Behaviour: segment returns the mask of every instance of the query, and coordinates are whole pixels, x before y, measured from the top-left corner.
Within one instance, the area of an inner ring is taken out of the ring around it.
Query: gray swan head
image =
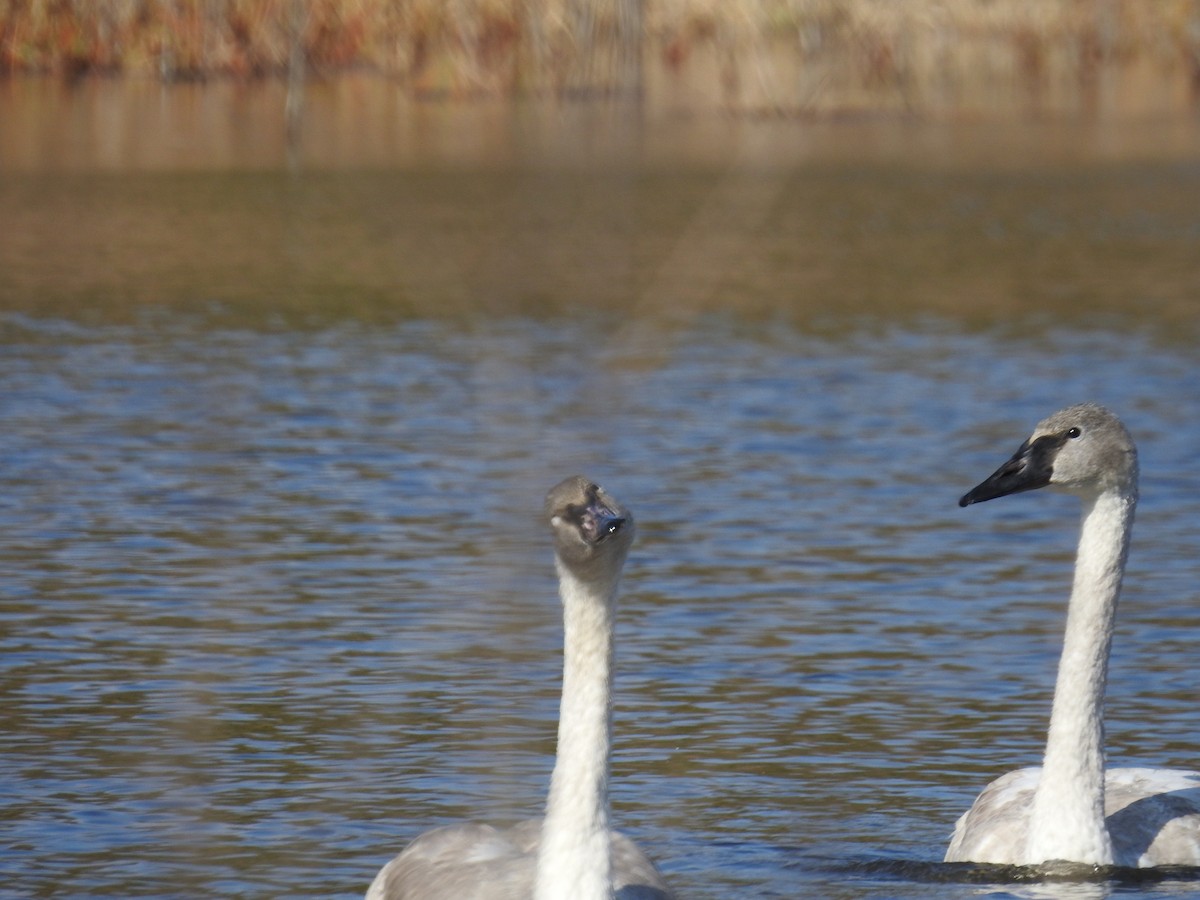
[[[564,480],[549,491],[545,503],[545,515],[551,527],[557,559],[573,575],[583,581],[609,580],[619,575],[634,536],[635,528],[632,514],[598,484],[582,476],[574,476]]]
[[[1094,496],[1109,491],[1132,495],[1136,493],[1138,466],[1134,442],[1119,418],[1108,409],[1093,403],[1083,403],[1067,407],[1042,420],[1016,453],[990,476],[962,497],[958,505],[963,506],[1047,486],[1057,486],[1079,495]]]

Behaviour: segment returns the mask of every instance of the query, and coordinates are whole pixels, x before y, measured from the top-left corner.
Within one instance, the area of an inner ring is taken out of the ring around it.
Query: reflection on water
[[[1098,317],[1121,316],[1123,327],[1195,331],[1196,242],[1200,239],[1200,169],[1172,165],[1045,172],[920,172],[894,167],[804,167],[793,169],[648,170],[360,171],[304,175],[230,173],[0,176],[0,308],[108,320],[149,307],[204,314],[223,310],[237,324],[263,325],[283,319],[398,319],[619,312],[640,325],[719,313],[823,327],[857,316],[916,319],[930,314],[974,326],[999,324],[1037,336],[1048,320],[1095,323]]]
[[[588,471],[627,498],[642,523],[619,618],[614,797],[616,819],[661,861],[684,896],[968,897],[982,886],[935,872],[953,822],[990,777],[1038,757],[1062,622],[1077,514],[1069,497],[960,511],[954,500],[1050,408],[1090,396],[1119,408],[1143,446],[1143,499],[1114,656],[1108,739],[1114,760],[1182,767],[1194,764],[1194,644],[1200,625],[1195,589],[1196,450],[1195,347],[1117,330],[1050,330],[1034,341],[930,323],[917,327],[868,324],[830,334],[714,318],[656,333],[629,331],[618,317],[493,319],[487,328],[418,320],[386,326],[348,319],[318,328],[229,328],[222,317],[142,314],[135,323],[88,327],[9,313],[3,323],[0,564],[8,575],[0,619],[0,697],[10,734],[0,758],[8,788],[0,805],[11,896],[45,896],[70,883],[92,896],[355,896],[400,844],[422,829],[466,816],[509,819],[538,811],[551,765],[561,636],[547,541],[536,518],[542,492],[565,472]],[[1140,897],[1172,896],[1172,883],[1119,888]],[[926,875],[879,867],[887,861],[925,865]]]
[[[310,81],[305,91],[300,129],[290,133],[285,118],[288,87],[284,80],[165,83],[153,78],[78,79],[12,77],[0,80],[0,170],[14,172],[339,170],[389,167],[424,168],[593,167],[640,161],[669,168],[724,165],[741,155],[757,165],[793,167],[800,163],[905,163],[1012,168],[1048,165],[1158,163],[1194,159],[1200,128],[1195,116],[1174,114],[1188,105],[1175,95],[1154,103],[1155,83],[1098,113],[1016,115],[994,92],[982,106],[989,114],[955,116],[936,108],[928,119],[894,111],[893,98],[859,96],[864,109],[811,115],[714,114],[708,103],[647,101],[641,103],[480,100],[466,104],[415,101],[402,85],[376,75],[348,75]]]
[[[808,327],[853,315],[951,318],[973,325],[1027,323],[1029,315],[1075,320],[1117,315],[1175,330],[1195,327],[1196,244],[1200,238],[1200,120],[923,123],[901,120],[810,121],[717,117],[655,118],[621,106],[398,105],[381,82],[337,81],[309,105],[307,141],[289,167],[277,86],[176,86],[88,81],[73,92],[55,82],[0,82],[0,153],[0,309],[130,321],[144,306],[209,315],[217,307],[241,324],[261,325],[274,317],[402,319],[618,311],[632,318],[675,321],[713,312],[789,320]]]

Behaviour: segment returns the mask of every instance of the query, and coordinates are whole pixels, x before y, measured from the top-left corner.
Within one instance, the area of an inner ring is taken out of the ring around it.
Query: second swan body
[[[1046,486],[1059,486],[1079,496],[1083,505],[1082,528],[1043,766],[1012,771],[989,784],[957,823],[945,860],[1015,865],[1039,865],[1050,861],[1121,866],[1200,865],[1200,772],[1146,768],[1105,768],[1103,741],[1103,706],[1111,641],[1138,493],[1138,469],[1135,445],[1116,415],[1092,403],[1066,408],[1042,421],[1013,457],[959,501],[962,506]]]

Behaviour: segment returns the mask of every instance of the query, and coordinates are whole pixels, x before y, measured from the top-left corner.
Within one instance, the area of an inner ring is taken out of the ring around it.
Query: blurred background
[[[1197,767],[1200,496],[1200,2],[1112,0],[757,0],[448,0],[0,0],[0,720],[0,897],[352,897],[417,832],[466,817],[503,821],[539,813],[553,762],[562,633],[541,496],[562,477],[582,470],[635,510],[640,525],[618,618],[613,799],[615,821],[654,855],[682,897],[1180,897],[1200,891],[1194,872],[1049,885],[939,864],[954,821],[992,777],[1040,760],[1079,520],[1075,500],[1044,491],[959,510],[955,500],[1011,454],[1040,418],[1069,403],[1097,399],[1121,414],[1141,448],[1142,495],[1110,671],[1107,734],[1113,764]]]

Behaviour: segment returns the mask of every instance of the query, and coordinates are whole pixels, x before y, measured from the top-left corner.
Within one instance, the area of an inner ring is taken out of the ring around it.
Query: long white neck
[[[538,853],[535,900],[612,900],[608,784],[611,735],[611,681],[616,581],[599,585],[580,581],[559,563],[560,590],[564,609],[564,671],[556,758]]]
[[[1029,865],[1057,859],[1096,864],[1113,864],[1113,850],[1104,815],[1104,745],[1103,707],[1113,627],[1137,498],[1135,488],[1127,491],[1108,491],[1085,501],[1074,578],[1042,772],[1033,802],[1026,855]]]

